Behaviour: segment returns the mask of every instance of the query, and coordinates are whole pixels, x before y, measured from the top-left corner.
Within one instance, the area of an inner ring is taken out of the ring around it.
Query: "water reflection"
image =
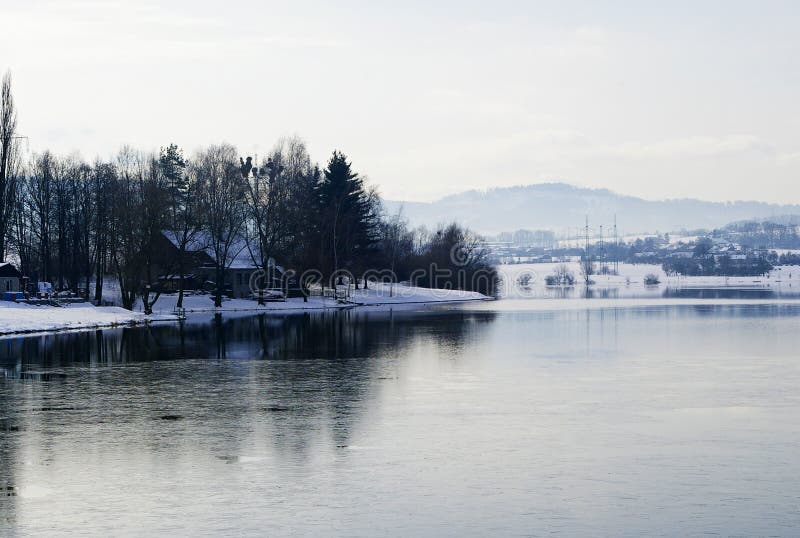
[[[696,299],[765,299],[788,298],[797,297],[797,294],[766,287],[757,287],[753,288],[743,287],[702,287],[680,288],[666,287],[663,292],[662,297],[667,298]]]
[[[583,297],[589,299],[613,299],[619,297],[619,288],[615,287],[585,287],[583,291]]]
[[[410,343],[415,336],[435,335],[438,344],[450,348],[468,345],[470,339],[481,337],[474,332],[495,319],[494,312],[479,312],[430,310],[426,311],[373,312],[357,311],[287,315],[264,315],[237,317],[194,315],[181,324],[156,324],[145,327],[133,327],[0,339],[0,364],[6,377],[17,378],[23,377],[44,379],[57,375],[39,370],[81,365],[98,366],[181,359],[272,359],[293,360],[307,358],[365,358],[380,352],[394,352]]]
[[[664,285],[644,286],[640,284],[614,284],[598,283],[587,287],[583,285],[567,286],[531,286],[520,289],[513,288],[504,290],[503,299],[646,299],[650,298],[685,299],[800,299],[800,288],[787,284],[754,284],[745,286],[741,285]]]
[[[89,419],[96,424],[135,420],[190,421],[209,424],[208,437],[218,437],[219,415],[225,415],[225,429],[249,429],[253,412],[263,417],[264,433],[279,450],[303,453],[322,429],[328,432],[336,446],[346,446],[353,423],[367,407],[376,383],[396,376],[391,370],[394,360],[422,338],[451,354],[478,338],[497,316],[490,312],[475,313],[444,311],[414,312],[348,312],[238,317],[192,316],[184,323],[13,338],[0,341],[0,369],[6,379],[32,383],[6,385],[0,396],[7,399],[27,399],[28,390],[40,397],[61,404],[22,408],[0,400],[0,429],[13,433],[35,424],[46,429],[50,420]]]

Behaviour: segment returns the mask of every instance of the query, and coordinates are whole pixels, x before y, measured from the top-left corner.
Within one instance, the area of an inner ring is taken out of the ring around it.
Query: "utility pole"
[[[600,262],[600,266],[601,274],[603,274],[603,270],[605,267],[606,255],[604,242],[603,229],[602,223],[599,228],[599,244]]]
[[[589,230],[588,219],[588,215],[586,215],[585,228],[585,253],[588,260],[589,252]]]
[[[588,289],[590,278],[591,266],[592,268],[589,246],[589,236],[588,213],[586,217],[584,233],[585,231],[585,248],[584,273],[585,283]]]
[[[614,218],[614,251],[615,255],[614,260],[614,270],[616,274],[619,274],[619,245],[617,227],[617,217],[615,213]]]

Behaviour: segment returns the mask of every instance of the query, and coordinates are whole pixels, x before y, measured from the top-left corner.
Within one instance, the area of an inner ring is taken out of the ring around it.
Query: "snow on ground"
[[[80,329],[111,326],[135,323],[144,321],[144,316],[140,313],[131,312],[119,307],[96,307],[89,305],[72,305],[61,307],[24,305],[10,302],[0,302],[0,334],[75,329]]]
[[[456,290],[439,290],[415,287],[397,284],[393,285],[375,283],[367,290],[351,290],[348,302],[338,302],[332,298],[310,297],[305,301],[301,298],[291,298],[283,302],[268,302],[264,305],[258,305],[257,301],[246,299],[224,299],[221,308],[214,308],[212,295],[188,295],[184,297],[183,308],[188,312],[288,311],[301,310],[313,310],[346,308],[358,306],[388,306],[400,304],[414,304],[482,300],[489,298],[479,293]],[[177,294],[161,295],[154,307],[154,313],[172,314],[177,304]],[[141,310],[141,304],[137,304],[137,309]]]
[[[768,275],[761,277],[692,277],[666,276],[660,266],[643,264],[620,264],[619,275],[594,275],[594,300],[592,306],[599,306],[612,299],[617,306],[624,307],[624,301],[632,298],[693,304],[706,304],[708,299],[689,299],[664,297],[664,290],[668,288],[688,289],[693,287],[766,288],[785,291],[800,286],[800,266],[777,267]],[[331,298],[311,297],[306,301],[296,298],[259,305],[254,300],[238,299],[225,299],[220,309],[214,308],[212,296],[206,295],[188,295],[183,299],[186,312],[228,313],[228,315],[268,312],[282,312],[367,307],[371,309],[387,309],[401,305],[430,304],[485,300],[489,298],[477,293],[454,290],[441,290],[421,288],[398,284],[371,284],[368,290],[352,290],[348,302],[340,302]],[[161,295],[154,307],[154,314],[146,317],[141,311],[141,304],[132,312],[116,307],[94,307],[90,305],[71,305],[66,307],[30,306],[0,301],[0,334],[103,327],[143,322],[176,321],[175,310],[177,295]],[[498,271],[506,286],[515,286],[519,276],[526,272],[529,276],[530,286],[524,289],[506,289],[505,297],[542,300],[542,307],[557,309],[568,308],[571,302],[584,296],[579,263],[567,264],[578,281],[570,293],[546,287],[545,279],[559,263],[498,266]],[[660,286],[645,286],[643,282],[646,273],[656,273],[661,280]],[[726,304],[733,304],[726,298]]]
[[[369,290],[353,290],[348,302],[339,302],[331,298],[312,297],[305,301],[301,298],[288,299],[284,302],[271,302],[261,305],[252,300],[240,299],[225,299],[221,308],[214,308],[212,296],[206,295],[190,295],[185,297],[183,306],[187,312],[218,312],[225,313],[246,312],[288,312],[302,310],[317,310],[349,308],[363,306],[385,308],[393,305],[450,302],[488,299],[481,294],[454,290],[433,290],[408,286],[373,284]],[[35,306],[0,301],[0,335],[5,334],[104,327],[136,323],[174,321],[178,319],[174,314],[178,295],[162,295],[155,304],[153,316],[145,316],[141,311],[141,304],[137,305],[139,311],[131,312],[119,307],[95,307],[88,304],[70,305],[65,307]]]
[[[735,277],[713,276],[667,276],[660,265],[619,263],[619,275],[605,275],[595,274],[590,277],[598,286],[609,285],[618,285],[643,284],[645,275],[652,273],[658,276],[662,284],[678,287],[697,286],[745,286],[754,284],[767,285],[773,285],[793,283],[800,284],[800,266],[777,266],[769,274],[762,276]],[[498,271],[502,279],[511,282],[515,281],[518,277],[524,273],[529,275],[533,284],[537,286],[544,286],[546,276],[553,274],[555,268],[565,264],[577,279],[577,284],[581,285],[581,268],[580,263],[575,262],[563,263],[546,263],[502,265],[498,266]],[[613,263],[607,263],[608,268],[613,270]]]
[[[183,302],[183,307],[186,313],[201,312],[218,312],[263,311],[308,310],[313,310],[331,308],[341,308],[346,305],[337,304],[333,299],[309,298],[308,302],[304,302],[302,298],[296,299],[288,299],[284,302],[268,302],[264,305],[259,306],[257,301],[246,299],[233,299],[223,298],[222,306],[218,308],[214,307],[213,295],[185,295]],[[160,297],[153,307],[154,314],[172,314],[175,310],[178,298],[177,294],[168,294]],[[142,307],[140,301],[134,309],[141,311]]]
[[[449,290],[422,288],[396,284],[371,284],[368,290],[352,291],[351,301],[364,305],[382,305],[450,302],[485,300],[490,299],[481,293],[457,290]]]

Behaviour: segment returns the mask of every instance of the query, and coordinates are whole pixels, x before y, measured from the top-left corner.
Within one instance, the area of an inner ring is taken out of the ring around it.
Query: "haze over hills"
[[[759,219],[790,215],[800,215],[800,205],[784,205],[752,201],[714,202],[691,199],[680,199],[656,201],[618,194],[608,190],[583,188],[561,183],[546,183],[523,186],[490,189],[486,191],[471,190],[448,196],[431,203],[386,201],[386,208],[395,213],[400,207],[413,226],[422,225],[430,227],[443,222],[458,221],[483,234],[492,234],[520,229],[549,229],[559,232],[581,228],[588,214],[591,226],[612,226],[616,214],[619,229],[625,233],[662,232],[701,228],[716,228],[737,220]]]

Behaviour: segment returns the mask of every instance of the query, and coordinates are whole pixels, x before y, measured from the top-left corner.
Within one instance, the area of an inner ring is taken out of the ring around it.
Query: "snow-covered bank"
[[[359,290],[352,293],[351,300],[362,305],[381,306],[389,306],[399,304],[440,303],[467,301],[489,300],[491,298],[476,292],[422,288],[402,285],[376,284],[371,284],[369,290]]]
[[[219,309],[213,306],[213,297],[209,295],[191,295],[184,297],[183,307],[187,313],[206,312],[235,312],[250,311],[259,312],[336,309],[364,306],[381,307],[389,307],[393,305],[447,303],[451,302],[485,300],[490,298],[479,293],[456,290],[440,290],[400,285],[376,284],[365,290],[352,290],[347,301],[341,302],[333,299],[314,296],[305,301],[301,298],[291,298],[283,302],[269,302],[260,306],[255,300],[241,299],[225,299]],[[171,294],[161,296],[154,306],[154,313],[172,314],[177,306],[177,295]],[[141,304],[136,307],[141,309]]]
[[[34,306],[5,302],[0,302],[0,334],[20,333],[105,327],[144,322],[145,318],[143,314],[129,311],[119,307],[95,307],[88,304],[72,305],[64,307]]]
[[[254,300],[238,299],[224,300],[222,308],[215,308],[211,296],[199,295],[185,297],[183,306],[186,312],[208,312],[231,313],[238,312],[269,313],[350,308],[366,306],[374,308],[389,308],[395,305],[446,303],[464,301],[484,300],[489,299],[478,293],[449,290],[435,290],[396,285],[392,289],[387,285],[375,284],[368,290],[353,291],[348,302],[340,302],[330,298],[312,297],[305,301],[301,298],[288,299],[284,302],[270,302],[261,306]],[[131,312],[119,307],[95,307],[88,304],[71,305],[65,307],[33,306],[0,301],[0,335],[9,334],[93,328],[152,322],[173,322],[178,319],[174,314],[177,301],[177,295],[164,295],[155,303],[153,316],[146,316],[140,311]]]
[[[610,298],[626,298],[663,297],[678,290],[705,290],[716,289],[762,291],[782,296],[797,295],[800,291],[800,266],[778,266],[766,275],[741,277],[666,275],[660,265],[619,263],[619,275],[597,274],[590,276],[593,283],[588,294],[582,281],[580,264],[572,262],[567,264],[553,263],[502,265],[497,267],[501,280],[501,298],[565,298],[576,299],[606,295]],[[560,265],[565,265],[576,279],[575,285],[567,288],[546,286],[546,278]],[[661,284],[649,286],[644,284],[645,276],[650,273],[656,275]],[[523,277],[527,284],[519,283]]]

